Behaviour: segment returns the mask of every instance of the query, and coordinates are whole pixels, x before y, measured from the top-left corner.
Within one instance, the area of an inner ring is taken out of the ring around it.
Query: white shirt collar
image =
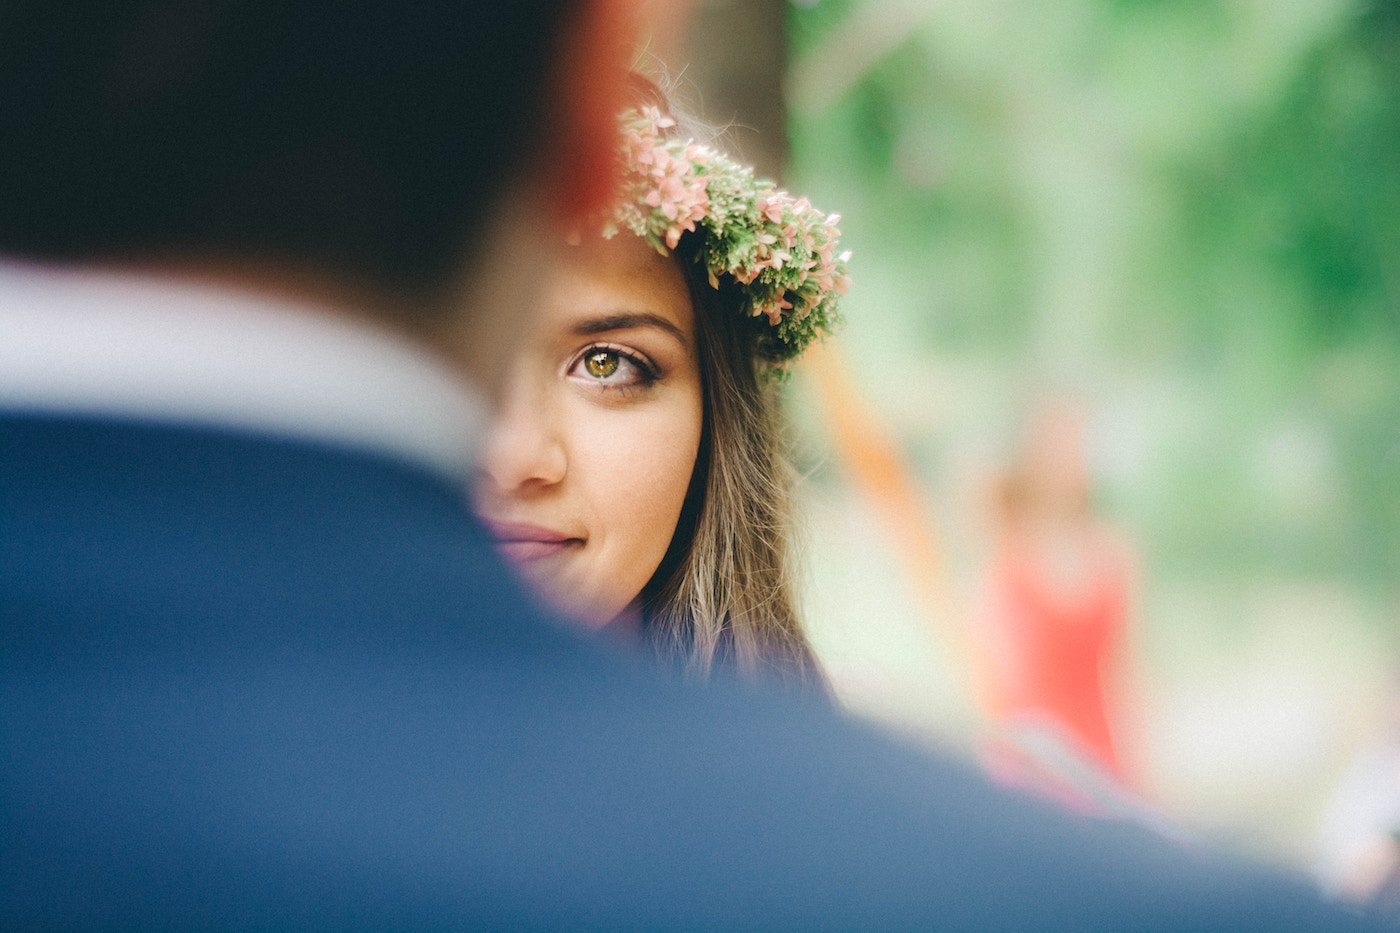
[[[419,462],[464,482],[483,423],[483,406],[469,386],[427,352],[370,326],[324,312],[247,294],[155,278],[30,265],[0,260],[0,410],[71,413],[219,426],[374,450]]]

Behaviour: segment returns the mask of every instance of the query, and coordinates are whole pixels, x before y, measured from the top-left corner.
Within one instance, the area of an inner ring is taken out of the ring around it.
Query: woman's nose
[[[557,430],[546,399],[515,386],[505,397],[495,419],[490,423],[478,468],[497,494],[510,494],[554,485],[562,481],[567,471],[567,458],[563,440]]]

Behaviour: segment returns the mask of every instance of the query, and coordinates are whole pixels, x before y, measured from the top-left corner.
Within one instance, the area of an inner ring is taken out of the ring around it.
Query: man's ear
[[[560,132],[551,134],[553,152],[544,156],[552,161],[547,170],[552,185],[551,200],[557,206],[559,223],[568,230],[609,207],[616,193],[618,165],[616,153],[619,140],[618,113],[627,105],[627,73],[641,27],[641,5],[639,0],[577,0],[573,22],[562,35],[556,69],[551,79],[549,108],[550,124]]]

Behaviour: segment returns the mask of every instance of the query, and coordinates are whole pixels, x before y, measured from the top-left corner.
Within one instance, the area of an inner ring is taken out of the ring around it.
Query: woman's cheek
[[[599,462],[599,475],[595,476],[595,506],[602,506],[610,517],[610,538],[628,541],[629,560],[643,562],[632,573],[644,574],[643,585],[660,562],[673,535],[694,468],[700,433],[699,406],[682,397],[671,403],[633,412],[629,419],[620,411],[612,430],[604,433],[618,442],[604,444],[608,451],[606,468]]]
[[[653,522],[670,517],[670,527],[654,530],[669,539],[693,471],[699,439],[698,427],[692,429],[685,407],[672,405],[658,408],[630,427],[628,442],[615,446],[612,468],[608,471],[613,488],[610,498],[615,502],[631,502],[635,511]]]

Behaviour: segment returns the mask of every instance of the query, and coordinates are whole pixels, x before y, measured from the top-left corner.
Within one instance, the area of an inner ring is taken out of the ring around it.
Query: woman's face
[[[675,529],[695,465],[701,436],[703,409],[693,310],[680,268],[637,237],[625,234],[572,249],[563,266],[548,273],[539,314],[510,362],[500,409],[488,435],[474,493],[477,507],[502,552],[554,606],[592,626],[607,624],[633,603],[662,560]]]

